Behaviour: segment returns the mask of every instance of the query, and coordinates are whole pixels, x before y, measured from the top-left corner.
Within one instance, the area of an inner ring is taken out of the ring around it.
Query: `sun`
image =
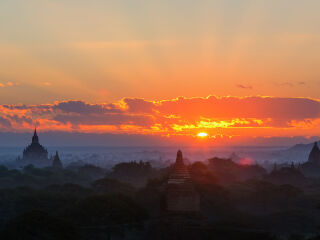
[[[204,132],[201,132],[197,134],[198,137],[202,137],[203,138],[208,136],[208,134]]]

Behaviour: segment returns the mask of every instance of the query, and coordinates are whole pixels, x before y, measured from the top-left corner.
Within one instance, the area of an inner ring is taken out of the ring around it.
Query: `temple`
[[[182,153],[180,150],[177,153],[176,161],[173,166],[173,168],[168,180],[166,198],[166,206],[168,211],[177,212],[197,212],[200,210],[199,203],[199,196],[195,190],[194,185],[191,178],[187,168],[184,163]]]
[[[311,151],[310,152],[308,159],[308,161],[302,164],[300,168],[304,175],[310,177],[320,177],[320,150],[318,146],[317,142],[315,142]]]
[[[25,148],[23,152],[22,163],[25,164],[33,164],[39,166],[45,166],[49,165],[48,152],[39,142],[39,137],[38,137],[36,129],[35,129],[31,144]]]
[[[52,166],[52,168],[58,170],[63,168],[63,166],[58,154],[58,151],[56,151],[56,153],[53,159]]]
[[[320,150],[317,144],[317,142],[315,142],[313,147],[310,153],[308,158],[308,162],[312,164],[319,165],[320,167]]]

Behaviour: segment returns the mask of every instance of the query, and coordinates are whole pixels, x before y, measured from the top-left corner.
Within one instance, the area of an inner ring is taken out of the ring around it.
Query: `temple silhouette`
[[[53,158],[52,164],[52,168],[58,170],[63,168],[63,165],[59,157],[58,151],[56,151],[56,153],[54,157]]]
[[[183,161],[182,151],[181,153],[180,149],[177,153],[176,161],[173,166],[171,173],[168,180],[166,196],[166,201],[167,211],[176,212],[196,212],[200,211],[199,202],[199,196],[196,191],[188,170],[186,166]]]
[[[303,163],[300,167],[301,171],[307,176],[312,177],[319,177],[320,175],[320,150],[318,146],[317,142],[315,142],[313,147],[311,151],[310,152],[307,162]]]
[[[320,166],[320,150],[317,144],[317,142],[315,142],[313,147],[309,155],[308,159],[308,163],[311,164]]]
[[[31,143],[23,150],[22,158],[18,157],[16,161],[23,165],[27,165],[31,164],[38,167],[46,167],[50,166],[55,169],[62,169],[63,167],[62,163],[59,157],[58,152],[55,153],[57,154],[53,157],[48,158],[48,152],[46,148],[40,144],[39,139],[37,132],[35,128]]]
[[[26,147],[23,152],[22,162],[27,164],[42,165],[48,165],[49,163],[48,153],[47,149],[42,146],[39,141],[39,137],[38,137],[36,129],[34,131],[34,135],[33,135],[31,144]]]
[[[278,166],[275,162],[273,170],[269,174],[265,176],[265,179],[271,182],[279,184],[292,184],[301,185],[306,181],[306,177],[309,178],[316,178],[320,177],[320,150],[318,146],[317,142],[315,142],[309,154],[306,163],[299,163],[296,167],[292,161],[291,166],[287,165],[278,168]]]

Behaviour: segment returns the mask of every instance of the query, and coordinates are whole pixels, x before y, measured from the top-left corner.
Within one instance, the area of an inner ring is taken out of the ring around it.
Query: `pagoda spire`
[[[35,127],[33,138],[32,136],[32,143],[39,143],[39,140],[36,129]]]
[[[62,163],[59,157],[58,151],[57,150],[53,160],[52,165],[53,168],[56,169],[62,169],[63,167]]]

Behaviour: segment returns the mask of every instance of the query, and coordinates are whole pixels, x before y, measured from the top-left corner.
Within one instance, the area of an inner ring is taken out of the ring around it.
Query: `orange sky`
[[[205,0],[201,1],[182,0],[146,1],[117,0],[105,1],[95,0],[91,1],[35,0],[26,1],[12,0],[2,0],[0,4],[0,102],[7,104],[37,104],[48,103],[58,100],[80,99],[89,102],[103,102],[118,101],[125,97],[141,97],[152,100],[172,99],[181,96],[189,97],[214,95],[221,96],[250,96],[255,95],[285,97],[305,97],[318,98],[320,86],[320,70],[318,66],[320,59],[320,16],[318,12],[320,2],[316,0],[304,1],[279,0],[276,4],[272,1]]]
[[[159,101],[150,101],[140,98],[125,98],[120,101],[112,103],[91,104],[81,101],[65,101],[52,104],[32,105],[0,105],[0,131],[5,131],[21,132],[30,131],[36,126],[42,131],[57,131],[91,133],[130,134],[143,135],[151,135],[179,139],[186,137],[190,139],[200,139],[197,134],[203,132],[209,134],[200,141],[223,143],[234,141],[239,142],[244,139],[253,138],[291,137],[300,136],[307,138],[315,137],[320,135],[320,101],[315,99],[301,98],[248,97],[221,97],[211,96],[203,98],[189,98],[181,97],[176,99]]]
[[[2,0],[0,7],[0,130],[18,132],[31,130],[36,123],[43,131],[49,130],[130,134],[151,134],[177,136],[194,136],[201,131],[209,132],[208,139],[224,138],[229,139],[243,136],[268,137],[320,136],[319,120],[320,60],[320,16],[318,12],[320,2],[316,0],[304,1],[291,1],[287,0],[271,1],[206,0],[200,1],[183,0],[171,1],[113,0],[109,1],[17,0]],[[68,110],[62,110],[60,106],[66,106]],[[268,98],[260,96],[273,96]]]

